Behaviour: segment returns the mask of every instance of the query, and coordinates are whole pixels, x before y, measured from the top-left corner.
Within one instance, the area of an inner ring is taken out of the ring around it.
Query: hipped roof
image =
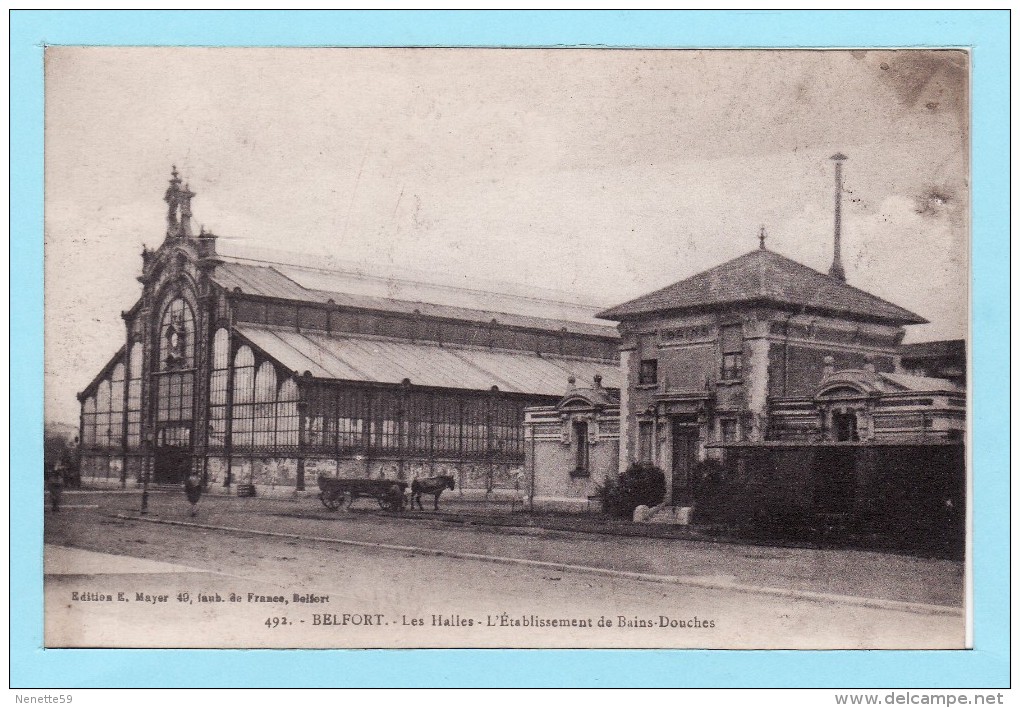
[[[927,323],[923,317],[769,250],[761,248],[656,291],[598,313],[599,318],[621,321],[657,312],[692,310],[736,304],[764,303],[816,312],[822,312],[857,320],[875,321],[900,325]]]

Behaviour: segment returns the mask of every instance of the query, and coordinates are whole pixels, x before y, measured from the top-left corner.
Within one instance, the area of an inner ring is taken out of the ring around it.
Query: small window
[[[571,476],[580,477],[589,477],[589,455],[588,432],[588,426],[587,422],[581,421],[574,421],[573,428],[575,444],[575,468]]]
[[[742,378],[742,360],[743,346],[742,325],[722,327],[720,335],[722,354],[721,380],[738,380]]]
[[[639,375],[639,385],[653,385],[657,383],[657,359],[645,359],[641,361]]]
[[[720,426],[720,441],[726,443],[738,441],[738,434],[737,419],[722,419],[719,424]]]
[[[638,461],[644,463],[652,463],[653,422],[649,421],[640,421],[638,424]]]

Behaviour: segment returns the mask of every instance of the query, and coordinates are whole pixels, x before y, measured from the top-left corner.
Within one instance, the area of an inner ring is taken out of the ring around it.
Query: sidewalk
[[[693,584],[738,585],[956,607],[963,607],[963,563],[855,550],[773,547],[705,540],[696,527],[674,527],[611,521],[592,515],[510,513],[509,504],[487,508],[480,504],[440,500],[441,512],[382,513],[372,499],[360,499],[351,511],[329,512],[314,496],[295,499],[258,497],[244,498],[209,495],[202,500],[197,518],[191,519],[183,492],[151,491],[148,520],[193,523],[259,533],[280,533],[352,543],[429,549],[450,554],[473,554],[547,563],[595,567],[618,572],[690,578]],[[140,495],[85,493],[98,499],[103,512],[138,517]]]

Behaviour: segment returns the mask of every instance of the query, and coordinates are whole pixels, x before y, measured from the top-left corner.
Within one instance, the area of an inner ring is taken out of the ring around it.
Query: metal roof
[[[900,345],[900,353],[903,358],[918,359],[945,357],[956,357],[962,361],[966,355],[966,342],[962,339],[943,340],[920,342]]]
[[[596,374],[601,374],[606,388],[619,388],[621,377],[619,366],[609,363],[508,351],[402,341],[370,337],[359,337],[245,324],[234,326],[238,333],[289,370],[300,373],[308,372],[317,378],[392,384],[401,384],[406,378],[414,385],[455,389],[488,390],[495,386],[502,392],[555,396],[562,396],[568,388],[568,378],[573,375],[578,382],[591,382]]]
[[[618,321],[657,312],[713,307],[729,304],[760,301],[830,313],[853,318],[898,324],[922,324],[928,321],[914,313],[776,253],[762,248],[751,252],[667,287],[598,313],[600,318]]]
[[[567,319],[559,319],[485,309],[479,309],[421,301],[306,287],[284,273],[292,273],[294,269],[284,266],[224,262],[216,266],[212,276],[213,280],[228,291],[240,290],[243,294],[321,304],[331,301],[338,306],[400,313],[411,315],[417,313],[433,317],[488,324],[494,321],[504,325],[556,332],[565,331],[569,333],[618,339],[619,335],[614,325]],[[525,306],[523,299],[506,296],[502,301],[508,309]]]

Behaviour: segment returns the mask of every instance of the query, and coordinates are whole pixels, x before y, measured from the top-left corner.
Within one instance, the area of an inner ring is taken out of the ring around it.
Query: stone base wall
[[[523,464],[496,462],[452,460],[423,460],[387,458],[364,460],[308,457],[303,460],[305,490],[297,490],[299,463],[298,458],[281,458],[242,456],[236,455],[231,458],[210,455],[206,460],[206,475],[210,488],[234,487],[239,484],[255,484],[257,494],[284,495],[306,492],[318,493],[317,480],[318,476],[348,478],[391,479],[410,483],[414,479],[450,474],[456,481],[456,490],[447,493],[462,496],[483,496],[494,491],[504,490],[516,492],[527,488]]]

